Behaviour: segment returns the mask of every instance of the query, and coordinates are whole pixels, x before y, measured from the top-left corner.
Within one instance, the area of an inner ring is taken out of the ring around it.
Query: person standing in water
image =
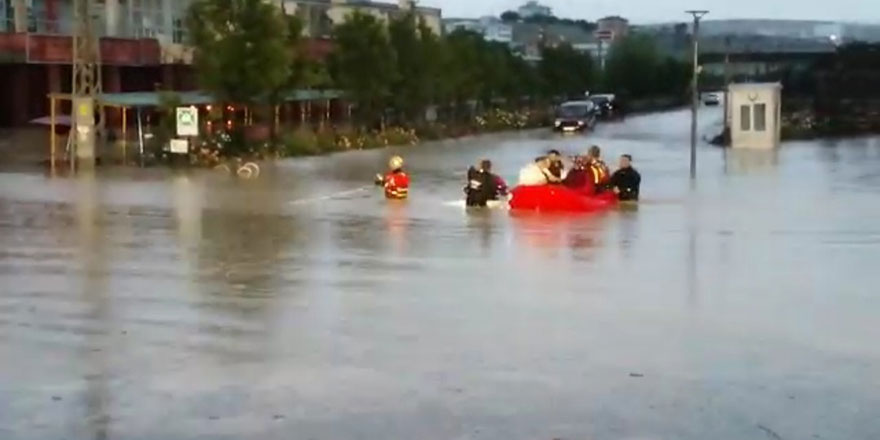
[[[468,171],[468,183],[465,189],[467,206],[485,207],[490,200],[496,200],[507,193],[507,185],[500,177],[492,173],[492,163],[488,160],[482,160],[478,168],[471,167]]]
[[[583,157],[575,157],[572,168],[569,171],[563,181],[563,185],[573,190],[590,194],[595,193],[592,174],[589,168],[587,159]]]
[[[601,158],[601,149],[595,145],[588,149],[587,160],[588,168],[591,173],[596,195],[606,189],[610,179],[610,172],[607,166]]]
[[[638,201],[641,179],[641,177],[637,170],[632,167],[632,156],[628,154],[620,156],[619,167],[610,178],[610,185],[620,201]]]
[[[403,158],[399,156],[393,156],[389,161],[389,172],[383,176],[378,174],[376,177],[376,184],[384,187],[384,191],[386,199],[393,199],[400,200],[408,198],[408,192],[410,180],[407,174],[403,169],[404,163]]]

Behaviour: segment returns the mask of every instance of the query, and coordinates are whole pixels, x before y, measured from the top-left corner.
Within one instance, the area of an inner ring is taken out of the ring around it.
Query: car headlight
[[[554,121],[554,125],[557,127],[559,127],[561,124],[561,120],[558,120],[558,119]]]
[[[580,120],[579,119],[578,124],[579,126],[583,126],[585,123],[584,121]]]

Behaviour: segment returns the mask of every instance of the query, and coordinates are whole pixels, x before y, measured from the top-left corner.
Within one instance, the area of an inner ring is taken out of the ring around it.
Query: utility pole
[[[697,132],[697,123],[698,109],[700,104],[699,95],[698,79],[700,71],[699,60],[699,28],[700,20],[710,11],[702,10],[689,10],[685,12],[693,16],[693,33],[692,37],[693,49],[693,59],[692,96],[691,146],[690,153],[690,177],[692,180],[696,179],[696,154]]]
[[[74,23],[72,61],[72,129],[70,134],[72,138],[70,144],[73,148],[73,156],[72,161],[87,167],[93,167],[95,163],[96,132],[99,125],[95,120],[97,100],[102,90],[102,82],[99,46],[99,39],[94,29],[92,14],[94,10],[93,5],[94,0],[74,0]]]
[[[729,136],[729,125],[730,110],[728,105],[729,99],[729,86],[731,82],[730,59],[731,36],[727,36],[725,39],[725,48],[724,71],[724,132],[724,136]]]

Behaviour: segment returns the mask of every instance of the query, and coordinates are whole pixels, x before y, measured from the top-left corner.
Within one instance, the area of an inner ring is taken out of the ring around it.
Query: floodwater
[[[880,138],[786,144],[776,153],[741,153],[700,146],[698,183],[692,188],[687,178],[689,113],[673,111],[601,126],[594,135],[561,137],[542,131],[453,141],[402,150],[415,183],[410,202],[388,204],[369,183],[392,150],[360,152],[282,162],[265,169],[258,180],[241,181],[204,171],[101,169],[96,176],[49,178],[38,172],[0,173],[0,440],[85,439],[420,439],[574,440],[743,439],[880,439]],[[610,158],[630,152],[643,176],[643,201],[638,208],[591,216],[511,216],[507,211],[467,212],[451,203],[460,198],[464,169],[481,157],[491,157],[502,175],[513,180],[519,167],[547,148],[580,153],[596,142]],[[715,134],[720,115],[711,109],[702,116],[701,134]]]

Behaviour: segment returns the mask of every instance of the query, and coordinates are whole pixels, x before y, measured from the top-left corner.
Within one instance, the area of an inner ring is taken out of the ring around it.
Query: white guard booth
[[[744,83],[742,84],[732,84],[728,86],[727,112],[731,138],[731,149],[773,149],[779,146],[781,129],[781,83]]]

